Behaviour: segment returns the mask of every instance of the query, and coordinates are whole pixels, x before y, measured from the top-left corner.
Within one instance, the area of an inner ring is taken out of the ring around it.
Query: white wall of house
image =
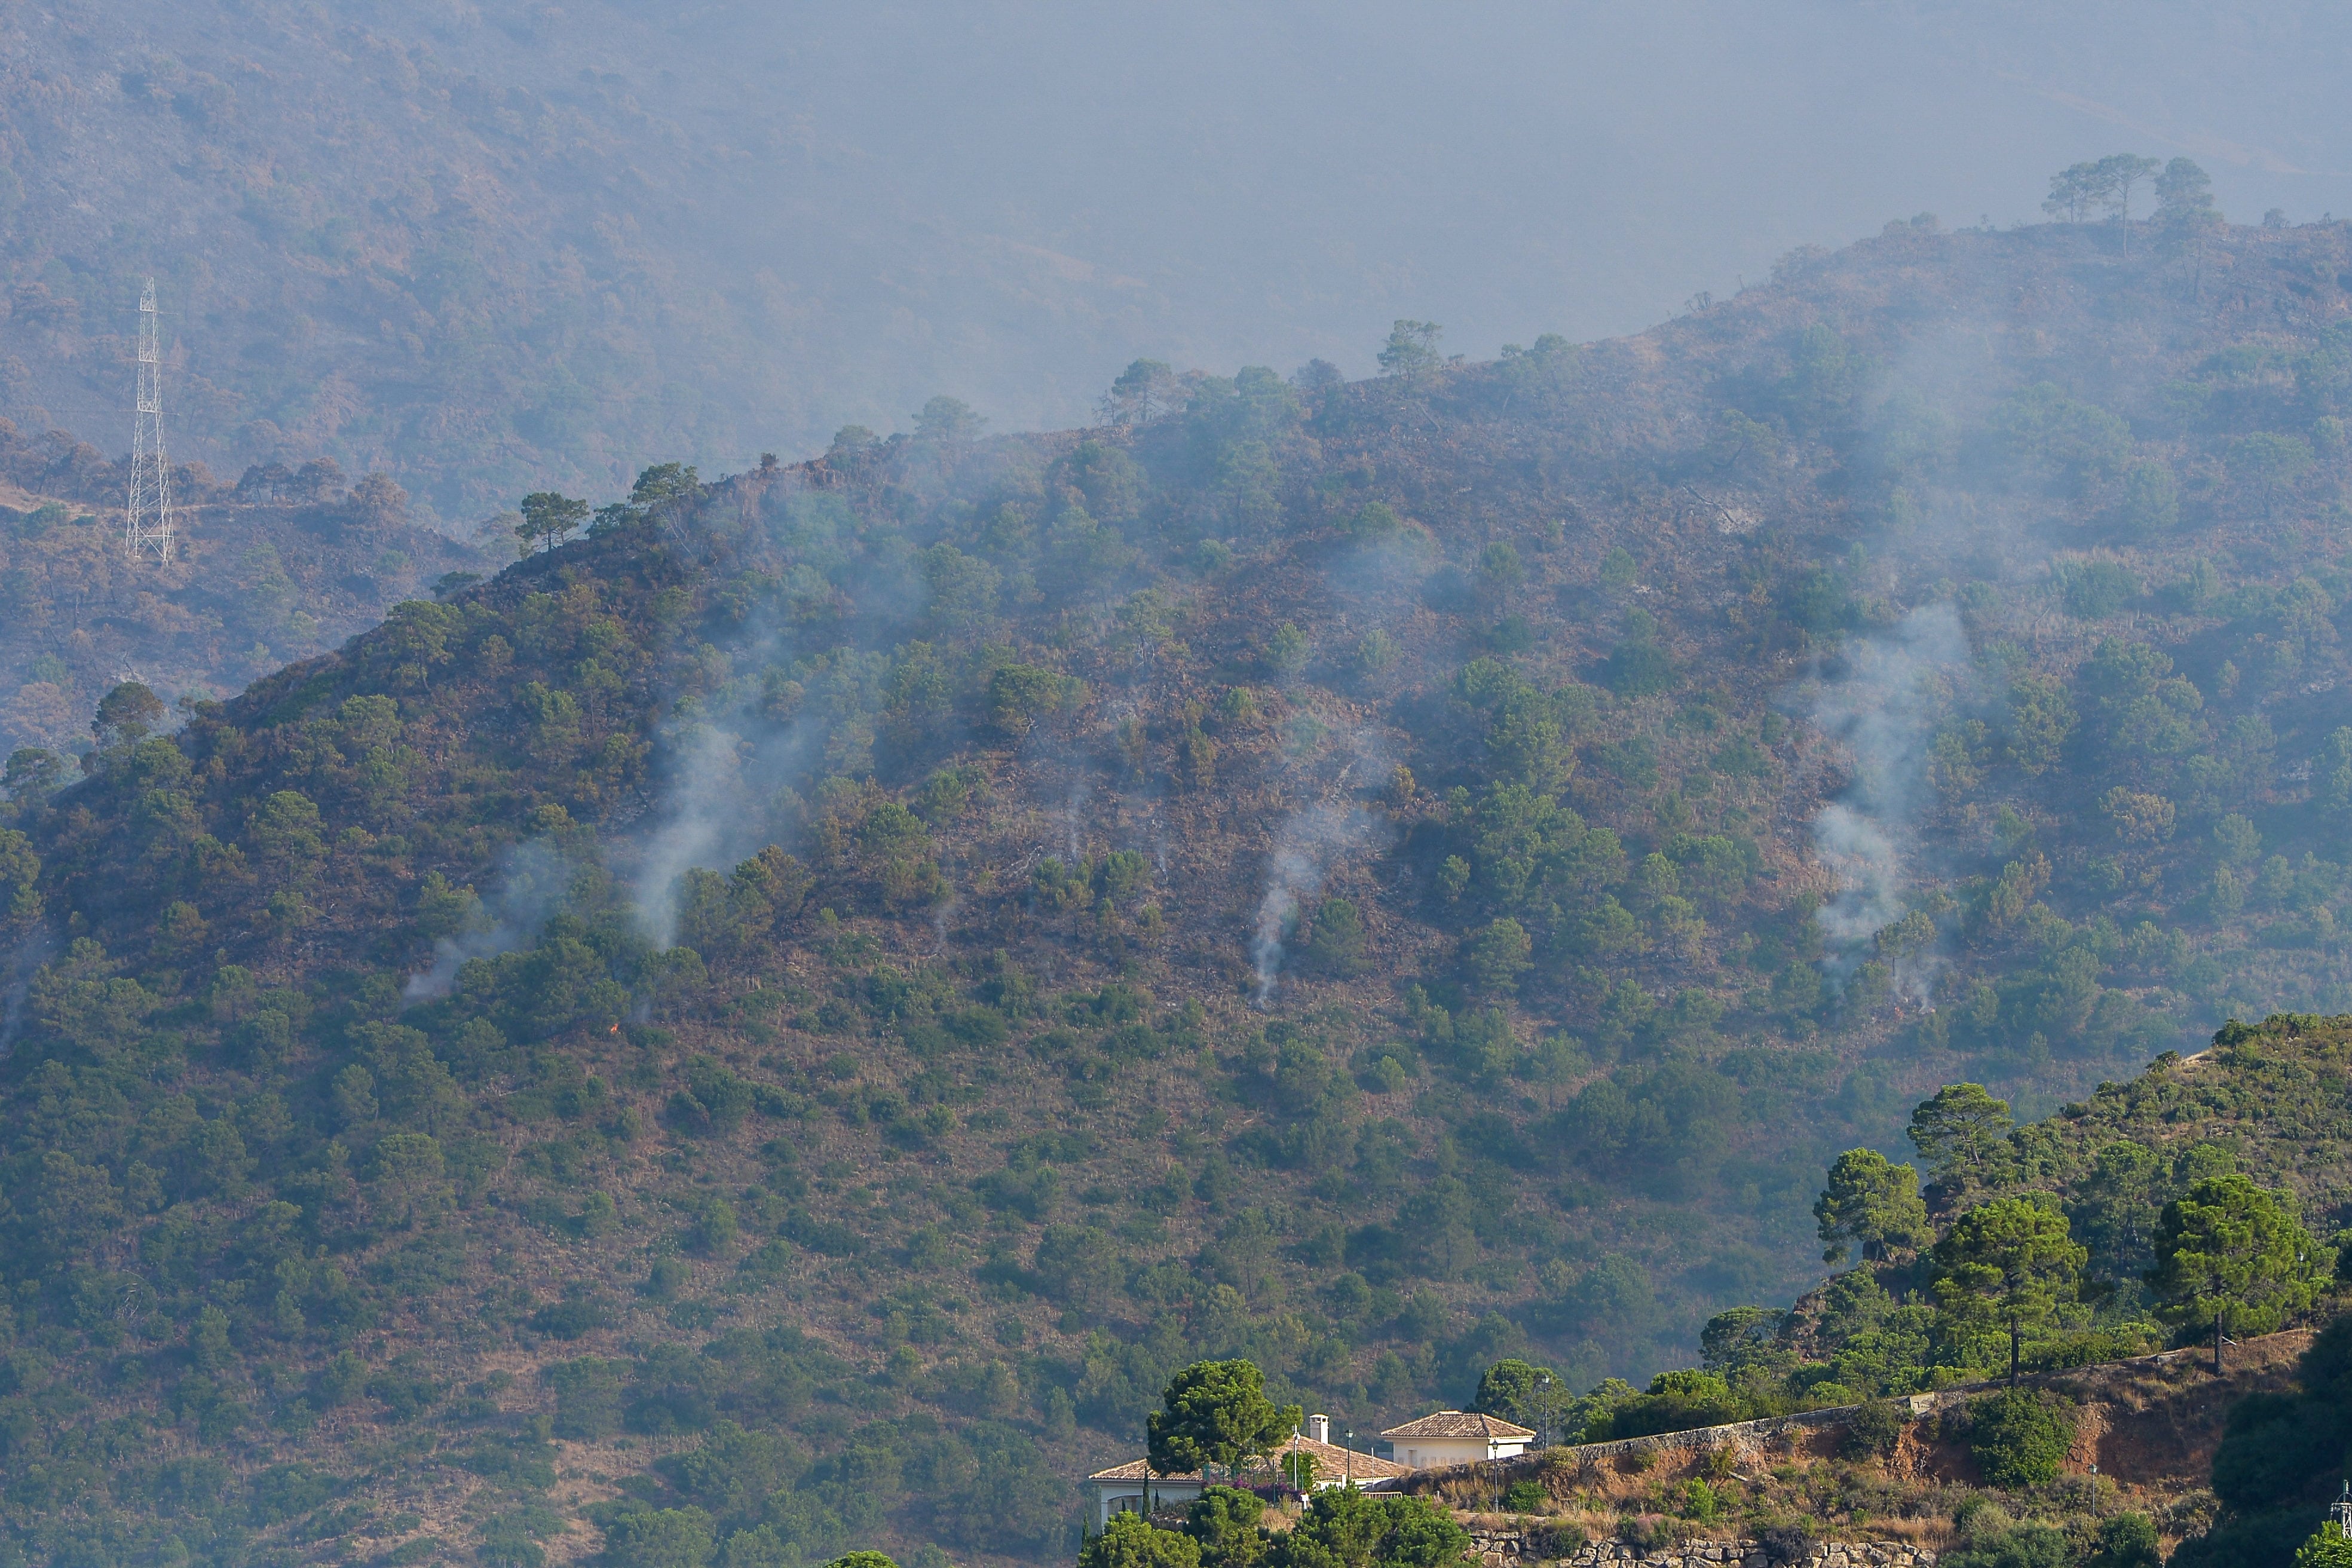
[[[1393,1452],[1396,1461],[1418,1468],[1430,1468],[1511,1457],[1523,1453],[1527,1447],[1527,1439],[1498,1437],[1443,1437],[1398,1439]]]

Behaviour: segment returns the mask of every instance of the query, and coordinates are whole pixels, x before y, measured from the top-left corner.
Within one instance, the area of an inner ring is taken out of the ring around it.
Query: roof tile
[[[1532,1439],[1538,1435],[1532,1430],[1486,1414],[1444,1410],[1382,1432],[1381,1436],[1391,1440],[1402,1438],[1412,1439],[1474,1438]]]
[[[1383,1479],[1409,1474],[1412,1467],[1299,1436],[1284,1443],[1269,1458],[1274,1460],[1295,1449],[1313,1455],[1317,1462],[1318,1479],[1350,1476],[1360,1480]],[[1087,1478],[1090,1481],[1141,1480],[1145,1476],[1146,1459],[1139,1458],[1095,1473]],[[1153,1480],[1198,1483],[1201,1475],[1197,1471],[1176,1475],[1154,1472]]]

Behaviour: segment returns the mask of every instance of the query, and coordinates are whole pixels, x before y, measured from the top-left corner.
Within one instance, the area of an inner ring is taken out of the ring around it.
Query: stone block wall
[[[1618,1564],[1641,1564],[1654,1568],[1934,1568],[1936,1552],[1906,1542],[1815,1542],[1798,1557],[1775,1560],[1759,1542],[1748,1541],[1693,1541],[1641,1549],[1616,1542],[1589,1542],[1556,1561],[1567,1568],[1602,1568]],[[1533,1561],[1524,1534],[1518,1531],[1472,1531],[1473,1552],[1484,1568],[1505,1568],[1509,1563]]]

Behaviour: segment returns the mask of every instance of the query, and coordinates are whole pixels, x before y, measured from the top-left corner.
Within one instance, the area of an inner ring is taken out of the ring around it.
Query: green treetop
[[[1909,1164],[1895,1164],[1874,1150],[1855,1148],[1842,1154],[1829,1170],[1827,1184],[1813,1208],[1820,1238],[1826,1246],[1822,1260],[1835,1264],[1857,1250],[1864,1260],[1879,1261],[1897,1252],[1916,1249],[1931,1232],[1916,1171]]]
[[[2162,166],[2158,160],[2143,155],[2118,153],[2101,158],[2095,166],[2105,201],[2111,215],[2119,220],[2128,220],[2131,191],[2141,181],[2158,175]]]
[[[550,552],[565,535],[587,521],[590,510],[587,502],[551,491],[528,494],[520,504],[523,521],[515,527],[515,533],[527,544],[533,541],[541,542],[542,549]]]
[[[692,499],[699,488],[698,473],[694,466],[669,462],[648,467],[641,470],[633,486],[630,500],[633,505],[650,508],[671,506]]]
[[[2045,213],[2079,223],[2094,208],[2103,208],[2118,219],[2127,219],[2131,189],[2143,180],[2158,174],[2158,161],[2141,155],[2119,153],[2074,164],[2052,176],[2050,195],[2043,204]]]
[[[1270,1568],[1439,1568],[1468,1562],[1469,1536],[1448,1512],[1425,1498],[1391,1494],[1367,1494],[1350,1487],[1318,1492],[1297,1526],[1275,1536],[1267,1559]]]
[[[1148,1418],[1149,1457],[1153,1469],[1169,1474],[1194,1471],[1213,1462],[1231,1473],[1244,1460],[1266,1453],[1297,1427],[1302,1413],[1299,1406],[1276,1406],[1265,1396],[1263,1374],[1253,1363],[1238,1360],[1196,1362],[1177,1373],[1163,1393],[1163,1408]]]
[[[1957,1163],[1977,1164],[2007,1134],[2012,1123],[2010,1104],[1990,1095],[1980,1084],[1964,1083],[1944,1086],[1934,1097],[1915,1108],[1906,1133],[1937,1176]]]
[[[2168,229],[2189,231],[2210,227],[2221,222],[2210,195],[2210,178],[2196,163],[2186,157],[2174,157],[2155,179],[2158,224]]]
[[[1996,1322],[2006,1324],[2011,1339],[2012,1383],[2018,1375],[2022,1330],[2048,1320],[2062,1294],[2075,1289],[2087,1258],[2087,1250],[2073,1242],[2065,1216],[2024,1198],[2000,1198],[1963,1214],[1933,1250],[1937,1274],[1933,1288],[1941,1309],[1963,1326]]]
[[[1271,1537],[1261,1522],[1266,1504],[1254,1493],[1223,1486],[1210,1486],[1189,1505],[1183,1531],[1198,1543],[1202,1568],[1255,1568],[1265,1555]]]
[[[2088,1568],[2161,1568],[2163,1556],[2157,1529],[2147,1514],[2133,1511],[2105,1520],[2099,1527],[2096,1548],[2089,1561]],[[2352,1558],[2347,1558],[2347,1568],[2352,1568]]]
[[[124,681],[112,688],[98,703],[90,727],[101,751],[133,745],[147,737],[166,717],[166,709],[161,699],[148,687],[137,681]]]
[[[2292,1568],[2352,1568],[2352,1539],[2346,1538],[2339,1525],[2331,1521],[2302,1543],[2292,1561]]]
[[[1113,1514],[1102,1532],[1087,1541],[1078,1554],[1077,1568],[1200,1568],[1200,1546],[1189,1533],[1157,1528],[1138,1512],[1124,1511]]]
[[[1482,1376],[1471,1409],[1525,1426],[1546,1436],[1556,1436],[1559,1429],[1559,1418],[1569,1400],[1567,1386],[1553,1370],[1508,1357],[1491,1365]]]
[[[2263,1189],[2242,1173],[2228,1173],[2200,1179],[2186,1195],[2167,1204],[2159,1218],[2155,1243],[2156,1263],[2144,1277],[2158,1299],[2158,1317],[2183,1329],[2211,1325],[2218,1360],[2223,1333],[2264,1333],[2277,1329],[2288,1317],[2307,1308],[2334,1267],[2333,1251],[2315,1246],[2278,1194]]]
[[[1443,327],[1433,322],[1400,319],[1395,321],[1390,337],[1377,356],[1383,374],[1395,376],[1412,376],[1435,368],[1441,362],[1438,347]]]
[[[2050,192],[2042,205],[2044,212],[2053,217],[2063,217],[2071,222],[2080,222],[2101,197],[2099,176],[2095,163],[2085,161],[2072,165],[2051,176]]]

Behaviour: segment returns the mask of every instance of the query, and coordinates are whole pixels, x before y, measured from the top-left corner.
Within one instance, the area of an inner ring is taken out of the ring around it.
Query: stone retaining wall
[[[1460,1463],[1412,1471],[1396,1482],[1399,1490],[1419,1493],[1439,1492],[1447,1481],[1476,1477],[1481,1484],[1496,1487],[1563,1463],[1575,1468],[1634,1453],[1764,1447],[1819,1429],[1843,1427],[1860,1406],[1839,1406],[1722,1426],[1527,1452],[1515,1458]],[[2194,1347],[2079,1368],[2029,1373],[2023,1381],[2030,1386],[2046,1387],[2105,1374],[2126,1373],[2137,1368],[2160,1368],[2202,1358],[2210,1352]],[[1920,1419],[2003,1384],[1997,1379],[1902,1397],[1911,1419]],[[2280,1342],[2308,1339],[2300,1330],[2268,1337]]]
[[[1513,1481],[1560,1467],[1583,1468],[1635,1453],[1683,1450],[1704,1451],[1724,1447],[1746,1449],[1769,1447],[1775,1438],[1792,1438],[1812,1430],[1843,1426],[1858,1408],[1845,1405],[1750,1421],[1529,1452],[1506,1458],[1470,1461],[1414,1470],[1396,1480],[1397,1490],[1430,1495],[1445,1490],[1448,1483],[1475,1479],[1480,1486],[1498,1489]],[[1938,1395],[1914,1395],[1909,1402],[1914,1418],[1933,1411]]]
[[[1695,1540],[1643,1549],[1614,1542],[1589,1542],[1557,1561],[1567,1568],[1599,1568],[1604,1564],[1643,1564],[1656,1568],[1934,1568],[1936,1552],[1906,1542],[1815,1542],[1795,1558],[1773,1559],[1759,1542],[1741,1540],[1717,1542]],[[1497,1568],[1531,1556],[1522,1531],[1473,1530],[1473,1550],[1485,1568]]]

